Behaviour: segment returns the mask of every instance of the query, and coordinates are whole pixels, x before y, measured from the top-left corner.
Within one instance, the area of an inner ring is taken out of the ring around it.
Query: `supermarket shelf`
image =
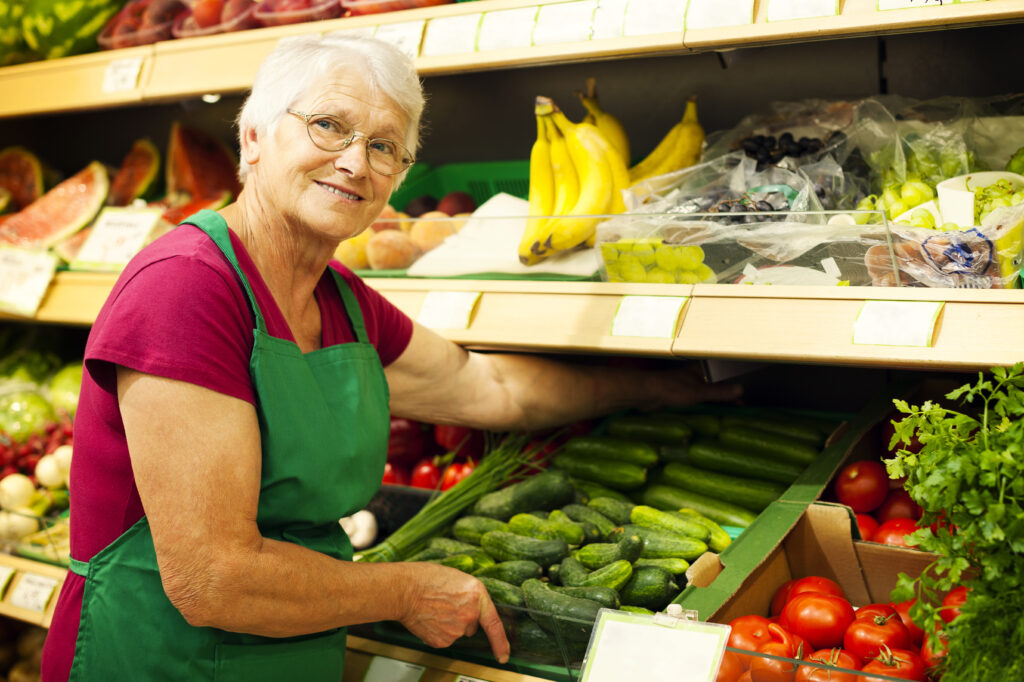
[[[0,117],[120,106],[137,102],[156,102],[191,97],[208,93],[238,93],[249,89],[259,62],[283,37],[300,34],[340,32],[422,24],[424,34],[429,31],[429,22],[457,16],[476,15],[510,9],[557,4],[566,0],[482,0],[380,14],[361,16],[197,38],[166,41],[147,46],[109,51],[0,69]],[[418,57],[417,68],[425,76],[565,63],[739,48],[748,46],[804,42],[814,40],[1024,22],[1024,0],[992,0],[962,4],[930,5],[908,9],[876,11],[876,0],[844,0],[836,17],[768,22],[768,1],[756,2],[752,24],[720,28],[676,30],[666,33],[444,55]],[[137,59],[137,71],[130,70]]]
[[[349,635],[347,641],[347,648],[344,679],[362,679],[373,657],[379,656],[420,666],[426,669],[424,679],[440,682],[458,682],[462,680],[487,680],[491,682],[546,682],[543,678],[481,665],[385,643],[357,636]]]
[[[5,616],[35,625],[49,627],[59,592],[67,573],[67,569],[54,565],[0,553],[0,582],[4,586],[0,590],[0,616]]]

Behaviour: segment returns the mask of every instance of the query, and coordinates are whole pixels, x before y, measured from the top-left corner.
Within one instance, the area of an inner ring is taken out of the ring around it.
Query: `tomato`
[[[959,586],[950,591],[943,600],[942,606],[939,610],[941,618],[947,623],[949,623],[956,619],[961,613],[961,606],[966,602],[968,590],[967,586]]]
[[[471,458],[465,462],[452,462],[445,470],[441,482],[441,491],[447,490],[458,483],[471,474],[475,468],[475,464]]]
[[[744,674],[746,666],[743,663],[739,654],[731,651],[724,651],[719,667],[715,682],[737,682],[740,676]]]
[[[861,539],[867,541],[872,540],[874,534],[879,526],[879,522],[869,513],[855,513],[856,520]]]
[[[405,485],[409,485],[409,474],[405,469],[386,461],[382,481],[383,484]]]
[[[938,644],[937,648],[932,647],[928,638],[924,640],[921,647],[921,658],[926,668],[926,672],[931,673],[937,670],[947,653],[947,644],[945,635],[940,632],[936,636]]]
[[[904,488],[890,490],[883,504],[873,513],[878,521],[882,523],[894,518],[909,518],[916,521],[922,517],[922,509],[910,496]]]
[[[892,418],[887,419],[883,422],[881,435],[882,441],[882,446],[886,452],[895,452],[896,450],[903,449],[913,453],[920,452],[922,445],[916,436],[910,436],[910,443],[899,442],[893,445],[893,449],[890,449],[890,443],[895,433],[895,427],[892,421],[893,419],[900,420],[905,416],[901,413],[892,415]]]
[[[887,615],[877,615],[855,619],[848,627],[843,638],[843,647],[865,661],[875,658],[887,649],[909,649],[912,645],[909,632],[894,609]]]
[[[899,615],[910,636],[912,646],[920,646],[922,642],[924,633],[922,628],[915,623],[911,618],[909,614],[910,609],[916,601],[915,598],[907,601],[892,604]]]
[[[752,682],[794,682],[797,668],[797,664],[789,661],[783,661],[760,656],[753,656],[749,670]],[[761,647],[759,652],[773,656],[790,659],[795,657],[795,653],[791,646],[778,642],[769,642]]]
[[[854,609],[844,598],[833,595],[807,592],[792,596],[784,608],[779,623],[789,631],[804,638],[814,650],[840,646],[843,641],[843,634],[854,619]]]
[[[755,652],[763,645],[773,640],[768,628],[770,623],[765,617],[754,615],[748,615],[733,619],[729,624],[731,630],[727,646],[746,651]],[[744,668],[749,667],[751,657],[740,654],[740,659]]]
[[[863,460],[849,464],[840,471],[835,482],[835,493],[838,501],[850,507],[856,512],[870,512],[877,508],[884,502],[889,490],[889,479],[885,467],[879,460]]]
[[[748,670],[738,678],[736,682],[753,682],[751,676],[751,672]]]
[[[428,489],[436,489],[441,482],[441,472],[435,460],[428,458],[424,458],[418,462],[413,469],[410,481],[410,485],[414,487]]]
[[[462,426],[434,425],[434,441],[447,452],[454,452],[456,458],[463,459],[469,458],[480,459],[484,453],[485,442],[483,431]]]
[[[868,618],[873,618],[877,616],[887,617],[898,613],[892,604],[875,603],[863,606],[855,610],[855,619]]]
[[[909,535],[917,530],[917,526],[914,520],[906,518],[895,518],[881,524],[872,539],[874,542],[901,547],[912,547],[907,542],[905,536]]]
[[[428,427],[414,420],[392,417],[390,423],[387,460],[396,464],[408,466],[420,461],[427,453],[427,431]]]
[[[192,3],[192,12],[193,18],[197,26],[201,28],[207,28],[217,25],[220,21],[223,4],[223,0],[198,0]]]
[[[836,596],[845,599],[847,598],[841,586],[834,581],[828,578],[820,576],[808,576],[794,581],[790,589],[788,598],[791,599],[797,595],[806,592],[814,592]]]
[[[806,660],[819,663],[844,670],[860,670],[861,661],[851,653],[843,649],[833,648],[830,649],[822,649],[814,652],[804,660]],[[852,673],[807,666],[801,666],[798,670],[794,682],[858,682],[858,676]]]
[[[773,596],[770,608],[771,616],[776,617],[780,615],[788,599],[793,585],[797,579],[792,579],[782,584],[775,592]]]
[[[867,673],[877,673],[893,677],[920,682],[926,682],[926,673],[924,663],[920,656],[912,651],[903,649],[895,649],[867,662],[861,669],[862,674]],[[865,677],[861,678],[861,682],[883,682],[879,678]]]

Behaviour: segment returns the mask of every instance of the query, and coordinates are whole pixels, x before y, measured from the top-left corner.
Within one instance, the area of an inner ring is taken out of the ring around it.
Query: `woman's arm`
[[[294,544],[262,538],[256,523],[261,470],[260,435],[256,411],[250,403],[192,384],[118,368],[118,396],[136,483],[151,528],[163,586],[167,596],[190,624],[275,637],[314,633],[336,627],[380,620],[397,620],[431,646],[447,646],[459,636],[473,634],[479,624],[486,631],[498,660],[507,660],[509,646],[496,610],[479,581],[454,569],[427,563],[362,564],[337,560]]]
[[[689,363],[666,362],[657,369],[641,369],[600,364],[577,364],[545,357],[517,354],[469,352],[415,322],[412,337],[404,353],[386,369],[391,395],[391,410],[395,414],[432,423],[454,423],[488,429],[532,429],[563,425],[579,419],[602,415],[630,407],[686,406],[705,401],[727,401],[739,398],[739,386],[706,384]]]

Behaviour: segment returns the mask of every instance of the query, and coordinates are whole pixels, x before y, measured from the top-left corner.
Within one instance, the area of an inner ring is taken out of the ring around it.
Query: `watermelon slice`
[[[114,206],[128,206],[134,199],[151,195],[160,171],[160,153],[149,139],[140,139],[135,141],[131,149],[122,162],[111,183],[107,204]]]
[[[11,203],[11,192],[0,186],[0,214],[4,213],[7,210]]]
[[[172,124],[170,139],[168,143],[165,175],[168,195],[184,192],[194,198],[206,198],[219,195],[223,191],[229,191],[232,198],[238,194],[241,188],[238,176],[237,160],[234,155],[223,143],[201,130],[186,126],[177,121]]]
[[[123,0],[31,0],[19,4],[26,5],[21,20],[21,27],[24,40],[32,50],[44,59],[56,59],[98,50],[97,37],[108,20],[116,14],[124,4]]]
[[[215,196],[193,200],[180,201],[167,206],[162,215],[162,219],[172,225],[176,225],[197,212],[204,209],[217,210],[227,205],[232,199],[231,192],[224,190]]]
[[[15,146],[0,150],[0,187],[10,192],[12,196],[13,208],[17,210],[21,210],[40,197],[43,193],[44,182],[42,165],[36,155],[24,147]]]
[[[105,201],[109,188],[109,180],[106,168],[101,162],[94,161],[83,170],[59,184],[29,206],[7,218],[0,227],[0,243],[7,243],[30,248],[47,248],[85,227],[95,218]]]

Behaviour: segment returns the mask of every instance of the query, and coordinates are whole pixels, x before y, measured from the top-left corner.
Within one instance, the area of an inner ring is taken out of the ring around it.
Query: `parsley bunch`
[[[915,434],[922,446],[917,454],[901,448],[885,463],[891,477],[907,476],[905,488],[924,511],[919,530],[909,537],[912,544],[939,557],[919,578],[901,574],[892,601],[918,600],[910,613],[928,634],[943,626],[949,652],[944,662],[944,682],[987,680],[1024,680],[1024,430],[1024,362],[1010,368],[993,368],[988,376],[980,372],[977,383],[964,385],[945,396],[952,403],[960,402],[961,412],[928,400],[918,407],[895,399],[896,408],[906,416],[896,423],[890,450],[898,443],[908,444]],[[958,618],[944,626],[939,610],[943,596],[958,585],[966,585],[970,592]],[[931,634],[933,648],[942,650],[937,635]]]

